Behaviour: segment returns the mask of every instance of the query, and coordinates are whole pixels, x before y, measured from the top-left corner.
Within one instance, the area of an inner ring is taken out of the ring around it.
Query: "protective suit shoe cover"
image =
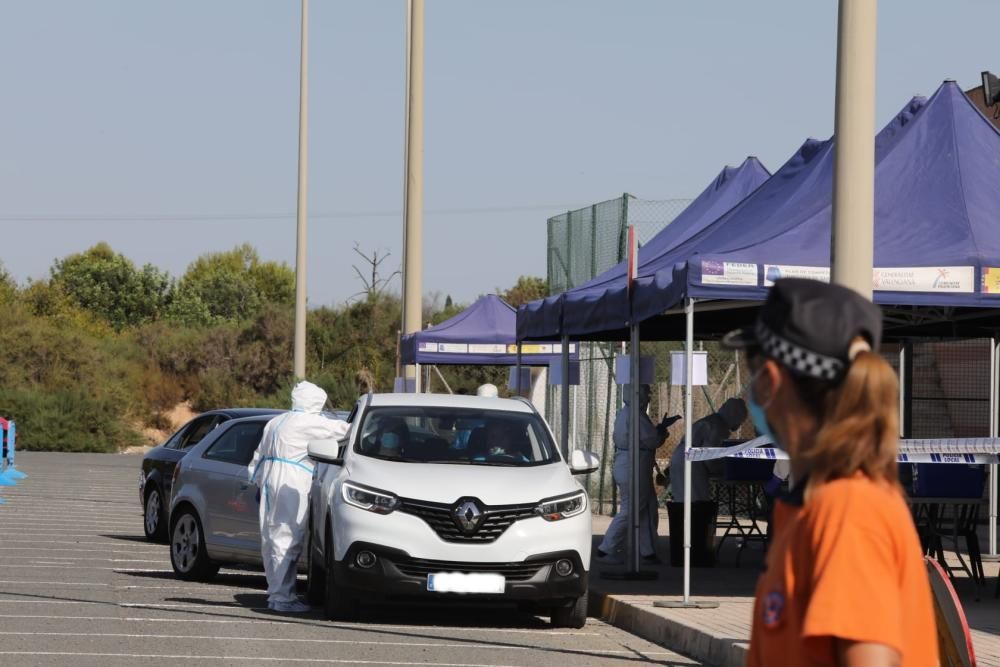
[[[294,601],[290,602],[279,602],[269,603],[268,607],[270,610],[282,613],[306,613],[311,611],[311,607],[299,601]]]

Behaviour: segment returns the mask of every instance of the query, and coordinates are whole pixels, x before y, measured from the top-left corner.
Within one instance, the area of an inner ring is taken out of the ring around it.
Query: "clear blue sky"
[[[545,219],[566,208],[629,193],[648,199],[694,197],[723,166],[755,153],[774,171],[806,137],[832,134],[837,4],[834,0],[629,0],[428,0],[426,18],[425,291],[450,294],[462,302],[513,282],[519,274],[545,275]],[[104,240],[140,263],[153,262],[178,276],[197,255],[250,241],[269,259],[294,261],[299,3],[295,0],[179,0],[164,3],[123,0],[5,2],[0,14],[3,102],[0,106],[0,259],[19,281],[46,276],[53,259]],[[353,248],[389,250],[394,268],[400,259],[401,229],[405,0],[312,0],[309,298],[312,305],[339,303],[358,290]],[[877,120],[880,126],[914,94],[931,94],[945,77],[972,88],[982,69],[1000,70],[1000,3],[993,0],[880,0]]]

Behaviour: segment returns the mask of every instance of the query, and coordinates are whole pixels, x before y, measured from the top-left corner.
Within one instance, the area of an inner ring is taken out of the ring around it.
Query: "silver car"
[[[174,469],[169,519],[170,559],[175,573],[180,579],[202,581],[212,579],[223,564],[240,564],[261,565],[259,522],[259,507],[256,485],[250,482],[248,467],[260,442],[264,427],[274,414],[230,420],[219,425],[187,453]],[[338,419],[347,419],[346,412],[329,412],[327,416]]]

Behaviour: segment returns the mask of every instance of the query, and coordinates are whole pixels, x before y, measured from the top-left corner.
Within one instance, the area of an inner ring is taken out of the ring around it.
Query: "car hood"
[[[567,466],[560,462],[541,466],[523,467],[489,466],[454,464],[430,464],[393,462],[356,455],[346,464],[350,481],[393,493],[400,497],[442,503],[452,503],[462,497],[473,497],[488,505],[530,504],[551,497],[573,492],[582,488],[571,475]]]

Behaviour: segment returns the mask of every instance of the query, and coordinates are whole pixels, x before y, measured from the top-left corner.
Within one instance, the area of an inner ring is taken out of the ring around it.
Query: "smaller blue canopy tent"
[[[416,333],[403,336],[401,342],[401,359],[403,364],[467,365],[488,365],[513,366],[517,364],[516,345],[516,310],[498,296],[490,294],[482,297],[468,308],[446,321]],[[525,366],[546,366],[561,358],[561,346],[556,344],[523,345],[521,363]],[[575,344],[570,347],[571,360],[579,357]]]
[[[518,314],[518,335],[523,340],[556,338],[563,331],[571,335],[588,331],[596,322],[608,320],[617,323],[617,329],[628,316],[627,285],[627,262],[621,262],[595,278],[561,294],[523,306]],[[769,178],[770,174],[757,158],[750,156],[738,167],[726,166],[687,208],[639,250],[639,274],[650,274],[662,267],[661,260],[678,245],[699,232],[745,198]]]

